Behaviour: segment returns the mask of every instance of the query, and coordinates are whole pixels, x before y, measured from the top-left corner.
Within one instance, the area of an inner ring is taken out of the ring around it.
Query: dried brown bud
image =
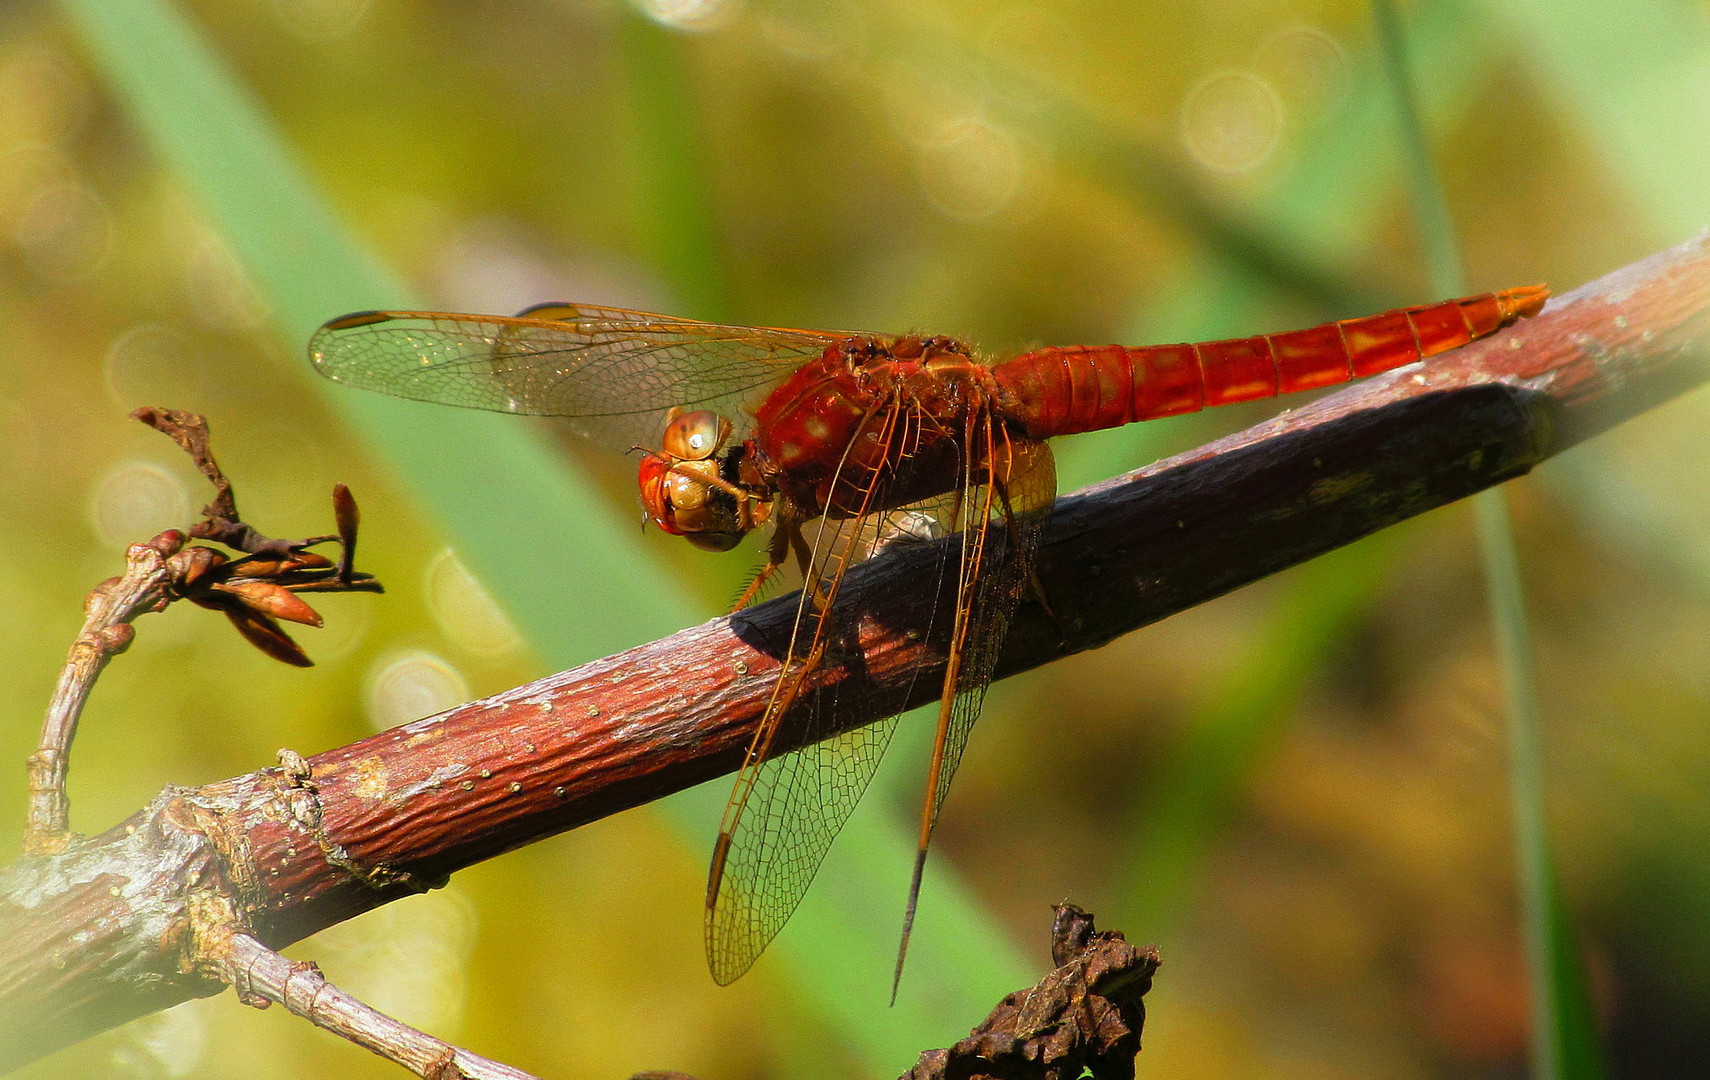
[[[226,563],[228,558],[222,553],[210,548],[199,546],[194,546],[178,553],[171,558],[171,568],[181,588],[192,586],[208,573]]]
[[[335,486],[333,497],[336,524],[341,546],[341,556],[339,566],[339,578],[346,581],[350,580],[353,570],[360,516],[360,511],[353,494],[347,485],[338,482]]]
[[[249,555],[235,562],[231,570],[234,577],[257,578],[277,577],[294,570],[305,569],[323,569],[333,566],[331,560],[314,552],[306,551],[295,551],[286,553]]]
[[[211,589],[237,597],[244,604],[264,614],[296,623],[318,627],[322,625],[322,618],[309,604],[281,585],[261,580],[242,580],[233,582],[215,582]]]
[[[158,534],[147,542],[148,546],[169,557],[177,553],[187,541],[186,534],[177,529],[168,529]]]
[[[215,489],[215,496],[189,534],[171,529],[128,549],[127,558],[159,570],[163,558],[175,589],[161,599],[160,606],[180,598],[226,615],[247,640],[274,658],[299,666],[310,666],[310,660],[275,620],[320,627],[323,619],[298,592],[384,591],[370,575],[354,572],[352,561],[360,515],[354,498],[345,485],[336,485],[333,497],[337,534],[293,539],[270,538],[240,519],[232,486],[212,455],[207,421],[197,414],[152,407],[135,410],[133,417],[169,436],[184,450]],[[343,549],[338,562],[307,550],[311,546],[337,540]],[[190,537],[215,541],[242,554],[237,557],[206,547],[184,548]],[[90,605],[103,601],[113,586],[109,581],[90,595]]]

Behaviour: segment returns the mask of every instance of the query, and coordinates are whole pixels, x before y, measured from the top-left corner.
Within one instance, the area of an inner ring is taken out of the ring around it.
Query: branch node
[[[220,809],[206,805],[191,793],[168,800],[162,814],[178,828],[203,838],[212,852],[221,879],[208,887],[220,889],[230,912],[204,913],[203,926],[209,928],[220,925],[236,930],[247,931],[252,927],[248,915],[262,908],[265,898],[255,857],[248,837],[243,829],[234,825]]]
[[[384,862],[366,866],[357,861],[346,849],[331,838],[324,825],[324,809],[310,764],[299,753],[282,747],[277,754],[280,765],[279,780],[283,801],[291,816],[308,834],[329,864],[338,868],[369,889],[380,891],[400,886],[414,892],[425,892],[444,885],[447,878],[430,881]]]

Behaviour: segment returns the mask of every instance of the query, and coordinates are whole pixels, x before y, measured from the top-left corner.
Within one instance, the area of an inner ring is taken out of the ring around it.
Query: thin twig
[[[348,488],[337,484],[333,498],[338,534],[294,540],[271,539],[238,518],[234,488],[213,457],[207,421],[193,413],[151,407],[136,410],[131,416],[173,438],[215,488],[215,497],[203,510],[204,518],[189,529],[190,537],[215,540],[246,554],[235,560],[209,547],[185,548],[186,534],[172,529],[126,549],[126,572],[95,587],[85,604],[85,623],[70,650],[47,711],[37,749],[27,760],[29,791],[23,851],[28,855],[58,854],[77,838],[69,829],[69,801],[66,791],[70,747],[93,684],[107,663],[128,647],[134,636],[133,620],[142,614],[161,611],[180,598],[223,612],[250,643],[284,662],[306,667],[310,660],[278,624],[279,619],[320,626],[320,616],[295,594],[300,592],[383,591],[372,577],[351,570],[359,513]],[[336,565],[306,549],[330,541],[340,541],[343,555]]]
[[[284,541],[267,537],[238,518],[235,491],[213,457],[206,420],[190,413],[147,407],[132,415],[175,439],[215,488],[215,497],[190,535],[219,541],[246,554],[234,560],[211,548],[185,548],[186,534],[173,529],[127,549],[127,573],[98,585],[89,598],[85,624],[72,648],[44,722],[40,746],[29,759],[30,787],[25,854],[44,856],[64,854],[79,838],[68,829],[69,805],[65,789],[70,747],[81,711],[102,669],[135,637],[131,621],[140,614],[160,611],[180,598],[224,612],[249,641],[286,663],[307,664],[307,658],[277,623],[278,618],[320,626],[320,616],[295,594],[301,591],[379,590],[378,582],[352,569],[359,516],[354,498],[342,483],[333,492],[337,535]],[[262,1008],[275,1001],[321,1027],[432,1080],[533,1080],[528,1074],[479,1057],[384,1015],[328,983],[313,964],[292,962],[247,934],[249,912],[237,898],[253,891],[240,843],[220,832],[208,807],[182,804],[180,820],[210,846],[224,873],[205,879],[201,872],[190,875],[185,891],[185,954],[178,965],[186,975],[211,975],[234,987],[245,1002]],[[414,881],[408,874],[365,873],[325,834],[310,769],[296,753],[281,749],[280,817],[303,824],[326,859],[376,888]],[[305,549],[336,538],[343,553],[337,566]]]
[[[292,961],[243,933],[232,933],[225,937],[212,960],[218,975],[236,989],[241,1000],[260,1009],[277,1002],[297,1016],[397,1064],[428,1080],[534,1080],[533,1075],[469,1052],[391,1018],[329,983],[314,963]]]
[[[66,792],[69,751],[80,717],[96,679],[109,661],[127,648],[135,634],[130,621],[143,613],[162,610],[172,599],[168,560],[182,546],[184,535],[173,530],[126,549],[126,572],[97,586],[86,601],[86,620],[70,650],[47,710],[37,750],[28,757],[29,795],[23,850],[27,854],[50,854],[62,851],[74,837],[69,831],[69,802]]]
[[[70,651],[46,714],[37,750],[28,759],[29,784],[23,862],[8,872],[13,882],[83,882],[99,892],[46,890],[23,905],[44,918],[34,925],[0,936],[16,963],[0,966],[0,993],[30,983],[31,961],[50,963],[46,985],[71,986],[98,949],[83,955],[78,948],[101,938],[91,927],[164,898],[173,914],[142,931],[144,949],[171,964],[136,967],[131,974],[188,996],[206,992],[206,940],[226,940],[247,929],[247,910],[234,899],[254,893],[242,839],[219,832],[214,811],[169,797],[158,801],[159,820],[126,826],[120,848],[133,855],[146,850],[148,866],[117,874],[113,848],[70,832],[66,787],[70,750],[81,715],[102,669],[134,640],[133,619],[183,599],[224,613],[249,641],[277,659],[306,666],[307,657],[278,624],[280,619],[318,626],[322,619],[297,592],[380,591],[379,582],[350,568],[359,517],[354,499],[342,484],[333,493],[338,535],[274,541],[238,519],[233,488],[212,457],[206,421],[194,414],[149,407],[132,415],[175,439],[215,487],[215,497],[189,535],[219,541],[244,553],[237,559],[210,547],[186,547],[186,533],[171,529],[126,550],[126,572],[95,587],[86,603],[86,620]],[[299,770],[287,769],[279,801],[288,814],[305,792],[290,790]],[[345,549],[339,565],[305,549],[332,539]],[[131,925],[106,924],[136,945]],[[208,912],[225,912],[224,921],[210,918]],[[189,842],[167,843],[174,834]],[[388,881],[414,881],[406,874]]]

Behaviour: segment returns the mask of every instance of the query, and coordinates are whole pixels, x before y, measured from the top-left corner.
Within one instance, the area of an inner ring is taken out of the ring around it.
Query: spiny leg
[[[793,513],[784,512],[776,519],[772,534],[768,541],[766,561],[739,597],[732,609],[733,613],[743,609],[753,602],[767,582],[782,568],[784,560],[792,545],[800,543],[800,524]]]

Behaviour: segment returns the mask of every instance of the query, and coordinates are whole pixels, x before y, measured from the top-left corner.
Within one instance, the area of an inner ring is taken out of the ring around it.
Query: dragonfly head
[[[709,410],[671,413],[662,438],[662,450],[645,454],[640,464],[638,480],[646,515],[664,532],[683,536],[696,547],[712,551],[728,551],[739,544],[747,532],[765,521],[771,505],[740,486],[735,476],[736,452],[727,447],[733,430],[729,419]]]

